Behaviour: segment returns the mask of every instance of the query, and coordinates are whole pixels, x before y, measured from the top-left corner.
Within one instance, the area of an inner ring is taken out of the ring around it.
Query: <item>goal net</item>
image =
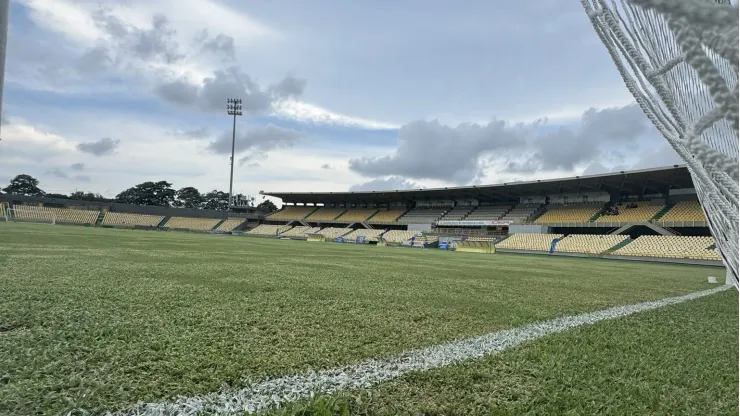
[[[687,165],[710,228],[727,270],[727,281],[738,287],[738,28],[738,9],[725,0],[581,0],[595,31],[608,51],[627,87],[646,115]]]
[[[4,217],[6,222],[26,222],[37,223],[56,224],[56,216],[53,211],[36,209],[35,207],[30,208],[16,207],[12,208],[6,208]]]

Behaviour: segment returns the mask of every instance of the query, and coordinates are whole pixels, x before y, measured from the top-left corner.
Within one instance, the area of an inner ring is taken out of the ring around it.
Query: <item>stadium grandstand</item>
[[[262,195],[282,199],[282,209],[264,216],[249,210],[237,217],[231,212],[125,205],[0,195],[6,221],[26,221],[113,227],[237,234],[260,237],[306,240],[313,235],[323,241],[428,247],[454,248],[462,241],[495,246],[496,251],[537,254],[599,256],[612,258],[716,264],[721,262],[687,168],[677,165],[671,167],[560,179],[436,189],[363,192],[297,193],[261,192]]]
[[[261,191],[263,195],[279,198],[284,202],[283,209],[265,219],[274,226],[269,231],[273,236],[277,227],[299,220],[304,226],[295,232],[278,230],[283,237],[304,238],[308,234],[320,234],[331,240],[341,237],[343,241],[355,241],[357,237],[363,237],[363,242],[431,246],[442,240],[454,247],[456,241],[488,242],[502,252],[538,253],[557,255],[577,255],[652,260],[718,264],[720,259],[712,242],[710,233],[687,168],[681,164],[669,167],[558,179],[438,189],[378,191],[369,192],[287,193]]]

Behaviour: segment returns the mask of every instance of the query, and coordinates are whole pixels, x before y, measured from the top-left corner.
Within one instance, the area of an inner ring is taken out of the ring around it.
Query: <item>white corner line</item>
[[[480,336],[407,351],[393,357],[365,360],[348,366],[265,380],[244,388],[228,390],[190,397],[179,397],[170,403],[140,403],[128,409],[106,414],[110,416],[144,416],[197,415],[205,413],[211,415],[230,415],[248,412],[258,412],[277,405],[311,397],[316,394],[332,394],[342,390],[366,388],[414,372],[430,370],[495,353],[514,347],[520,344],[573,328],[634,314],[703,297],[727,290],[735,286],[726,285],[681,296],[617,307],[525,325],[520,327],[494,332]]]

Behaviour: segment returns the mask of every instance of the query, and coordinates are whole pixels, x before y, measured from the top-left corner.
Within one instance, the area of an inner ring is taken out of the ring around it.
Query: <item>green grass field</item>
[[[164,401],[179,395],[205,394],[225,386],[240,387],[253,380],[336,366],[552,318],[709,289],[707,275],[724,276],[722,268],[504,254],[484,255],[401,248],[361,246],[186,233],[119,230],[56,225],[0,223],[0,414],[54,414],[79,408],[96,413],[125,408],[139,401]],[[737,414],[738,354],[737,291],[731,291],[658,310],[565,332],[481,360],[405,377],[363,392],[295,404],[277,413],[317,414],[343,406],[363,415],[426,412],[430,414],[559,414],[575,408],[577,413],[648,414]]]

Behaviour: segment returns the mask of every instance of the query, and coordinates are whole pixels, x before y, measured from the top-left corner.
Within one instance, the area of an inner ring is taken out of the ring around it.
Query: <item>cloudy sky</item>
[[[170,180],[176,188],[193,185],[203,191],[228,188],[232,120],[226,113],[226,98],[242,98],[245,115],[237,119],[235,191],[250,194],[265,191],[336,191],[449,186],[547,178],[668,165],[680,162],[632,101],[603,46],[599,42],[578,1],[502,2],[467,0],[463,8],[450,2],[287,0],[269,1],[221,0],[13,0],[11,6],[0,162],[0,185],[21,172],[36,176],[46,192],[95,191],[111,197],[126,188],[147,180]]]

